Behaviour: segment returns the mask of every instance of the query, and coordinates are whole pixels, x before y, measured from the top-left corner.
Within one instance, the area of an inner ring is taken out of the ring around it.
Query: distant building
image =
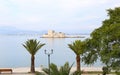
[[[84,38],[84,36],[76,35],[67,35],[64,33],[60,32],[56,32],[53,30],[48,30],[48,33],[43,35],[42,38]]]
[[[42,37],[47,38],[65,38],[65,33],[60,32],[56,32],[53,30],[49,30],[48,33],[43,35]]]

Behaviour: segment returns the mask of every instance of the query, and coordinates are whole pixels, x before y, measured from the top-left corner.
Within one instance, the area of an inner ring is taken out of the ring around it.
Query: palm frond
[[[70,66],[68,62],[66,62],[63,67],[62,65],[60,68],[60,75],[69,75],[70,73],[71,67],[72,69],[73,64]]]
[[[46,45],[39,42],[41,41],[36,42],[38,41],[35,39],[29,39],[31,40],[27,40],[24,44],[22,44],[31,55],[35,55],[38,50],[43,46]]]
[[[54,64],[52,63],[50,64],[50,74],[53,75],[69,75],[70,73],[71,68],[72,68],[73,64],[70,66],[68,62],[67,61],[64,65],[59,68]],[[42,70],[47,74],[49,74],[49,69],[47,68],[43,68]]]
[[[50,66],[50,71],[51,75],[59,75],[59,71],[57,66],[55,64],[51,63]]]
[[[75,54],[78,55],[82,54],[84,51],[84,42],[80,41],[81,40],[77,40],[71,44],[68,44],[69,48],[73,51],[74,51]]]
[[[46,68],[41,69],[47,74],[49,74],[49,70],[50,69]]]

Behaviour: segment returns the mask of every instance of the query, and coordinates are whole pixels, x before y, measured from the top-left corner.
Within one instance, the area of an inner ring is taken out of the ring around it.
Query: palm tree
[[[34,65],[35,56],[34,56],[39,49],[46,44],[39,43],[41,42],[36,40],[37,39],[29,39],[31,40],[27,40],[24,45],[23,43],[23,45],[26,49],[31,55],[31,73],[35,73],[35,63]]]
[[[63,66],[60,67],[60,68],[57,67],[58,66],[52,63],[50,64],[50,73],[51,75],[70,75],[70,71],[72,67],[74,65],[72,64],[71,67],[67,61]],[[38,75],[46,75],[47,74],[47,75],[49,74],[49,69],[48,68],[44,68],[42,69],[44,71],[39,73]],[[44,72],[44,73],[43,73]]]
[[[68,44],[69,48],[73,51],[74,51],[74,52],[76,55],[76,59],[77,67],[77,71],[81,71],[81,67],[80,62],[81,61],[80,54],[81,56],[84,52],[84,42],[80,41],[81,40],[77,40],[71,44]]]

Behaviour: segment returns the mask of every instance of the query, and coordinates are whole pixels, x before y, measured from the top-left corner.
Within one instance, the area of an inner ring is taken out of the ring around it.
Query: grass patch
[[[82,74],[102,74],[104,72],[100,71],[84,71],[86,72],[82,72]],[[46,75],[44,73],[38,72],[36,70],[35,75]],[[111,72],[108,74],[116,74],[116,72]],[[118,72],[117,75],[120,75],[120,72]]]
[[[102,74],[104,72],[100,71],[84,71],[86,72],[82,72],[82,74]],[[111,72],[108,74],[116,74],[116,72]],[[120,74],[120,72],[117,73]]]
[[[86,72],[82,72],[82,74],[102,74],[102,71],[84,71]]]

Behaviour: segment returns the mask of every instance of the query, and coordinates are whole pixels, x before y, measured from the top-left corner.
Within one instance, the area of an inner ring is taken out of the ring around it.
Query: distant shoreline
[[[41,38],[85,38],[83,36],[79,35],[69,35],[62,32],[56,32],[53,30],[48,30],[48,33],[44,34],[43,34]]]
[[[42,38],[86,38],[84,37],[39,37]]]
[[[26,73],[30,72],[30,67],[18,67],[16,68],[10,68],[12,69],[14,73]],[[81,70],[84,71],[102,71],[102,67],[81,67]],[[42,72],[42,68],[45,68],[43,67],[35,67],[35,71]],[[76,67],[72,67],[71,72],[72,72],[76,71]]]
[[[45,37],[41,36],[40,38],[85,38],[85,36],[77,35],[67,35],[63,37]]]

